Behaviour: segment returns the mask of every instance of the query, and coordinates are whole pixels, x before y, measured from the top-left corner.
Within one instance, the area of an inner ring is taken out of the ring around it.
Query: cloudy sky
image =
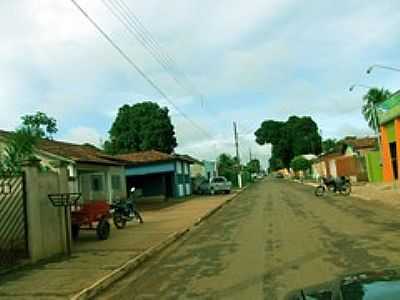
[[[169,107],[176,129],[179,146],[176,152],[187,153],[203,159],[211,159],[223,151],[233,154],[232,120],[238,122],[242,157],[247,161],[250,147],[255,156],[265,161],[268,149],[255,145],[252,132],[263,119],[285,120],[291,115],[310,115],[318,124],[324,137],[340,137],[346,135],[371,135],[360,113],[361,99],[365,90],[359,88],[350,93],[349,86],[356,83],[398,90],[400,85],[400,73],[376,69],[372,74],[366,75],[365,71],[372,63],[400,66],[400,1],[356,1],[242,0],[198,1],[124,0],[179,68],[171,72],[181,84],[177,83],[110,11],[105,4],[117,4],[121,0],[76,0],[150,78],[161,88],[176,105],[208,134],[205,134],[186,120],[164,99],[107,43],[69,0],[15,0],[0,2],[0,35],[2,39],[0,50],[0,129],[13,129],[18,125],[20,116],[40,110],[57,119],[59,130],[56,138],[73,142],[90,142],[96,144],[105,139],[117,110],[123,104],[152,100]]]

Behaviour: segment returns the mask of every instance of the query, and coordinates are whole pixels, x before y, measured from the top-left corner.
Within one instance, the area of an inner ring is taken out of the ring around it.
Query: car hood
[[[400,269],[390,269],[388,270],[368,272],[359,273],[342,277],[334,281],[326,283],[313,287],[305,288],[291,293],[287,299],[294,300],[332,300],[336,299],[349,300],[400,300]],[[304,294],[305,298],[301,295]]]

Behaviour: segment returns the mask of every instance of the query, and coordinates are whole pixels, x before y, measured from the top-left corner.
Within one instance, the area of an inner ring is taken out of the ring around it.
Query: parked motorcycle
[[[335,193],[339,193],[346,196],[350,195],[351,191],[351,186],[350,179],[344,176],[342,176],[336,179],[335,179],[327,177],[323,177],[321,181],[319,186],[316,187],[315,191],[315,195],[319,197],[324,195],[326,191],[327,192]]]
[[[113,211],[113,221],[117,229],[121,229],[125,227],[127,222],[131,221],[135,219],[142,223],[143,223],[143,219],[137,209],[135,204],[134,197],[135,188],[131,188],[128,199],[117,199],[112,203],[111,208]]]

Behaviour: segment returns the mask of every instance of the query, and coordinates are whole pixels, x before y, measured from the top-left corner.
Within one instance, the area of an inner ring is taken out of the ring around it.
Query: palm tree
[[[362,113],[368,124],[370,128],[377,132],[379,128],[378,115],[377,117],[376,105],[390,98],[391,94],[389,90],[381,88],[382,89],[375,88],[371,88],[363,98],[365,102],[362,108]]]

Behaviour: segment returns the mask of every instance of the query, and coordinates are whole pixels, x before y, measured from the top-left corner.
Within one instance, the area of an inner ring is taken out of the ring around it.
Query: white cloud
[[[87,127],[76,127],[67,132],[67,134],[63,136],[60,140],[68,142],[80,144],[89,143],[97,146],[101,146],[100,143],[102,139],[101,135],[96,129]]]
[[[361,92],[348,93],[348,87],[355,81],[397,89],[398,78],[379,71],[366,78],[364,73],[367,66],[374,63],[398,64],[398,30],[400,23],[400,4],[391,0],[377,2],[353,1],[326,2],[312,1],[306,4],[296,1],[231,0],[213,1],[163,1],[155,0],[141,1],[125,0],[202,93],[206,95],[206,108],[202,107],[198,98],[179,87],[138,43],[127,35],[122,26],[113,18],[100,1],[80,0],[81,4],[136,62],[168,95],[188,116],[212,133],[213,139],[207,138],[186,121],[141,78],[105,41],[69,1],[37,0],[17,0],[0,2],[0,34],[5,42],[0,49],[0,128],[11,129],[18,125],[19,116],[39,110],[44,111],[58,120],[63,137],[81,141],[84,136],[97,143],[100,136],[110,124],[120,106],[143,100],[153,100],[170,108],[176,128],[180,150],[206,157],[211,157],[221,151],[233,153],[231,124],[234,120],[252,129],[265,118],[285,119],[292,114],[310,115],[317,120],[324,133],[336,135],[347,132],[367,132],[368,128],[360,114]],[[249,147],[257,149],[251,134],[243,143],[243,152]],[[75,130],[65,133],[62,129],[74,126]]]

